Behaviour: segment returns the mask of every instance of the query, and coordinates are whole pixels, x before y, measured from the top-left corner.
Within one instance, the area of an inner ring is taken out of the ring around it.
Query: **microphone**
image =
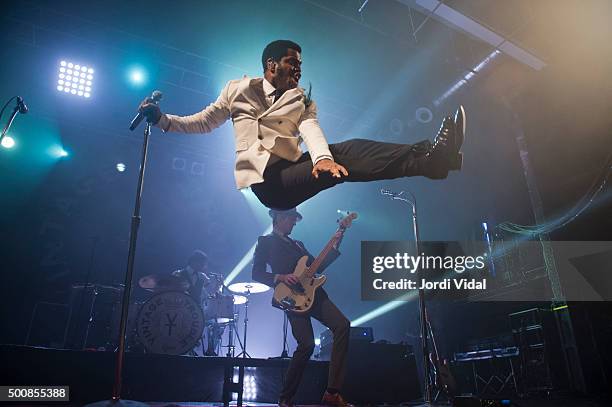
[[[17,96],[17,106],[20,114],[25,114],[27,113],[29,109],[28,108],[25,104],[23,98],[22,98],[19,96]]]
[[[145,116],[142,112],[139,112],[132,120],[130,125],[129,130],[133,131],[140,123],[143,120]],[[162,98],[162,92],[156,90],[152,92],[151,98],[153,103],[158,104],[159,102]]]

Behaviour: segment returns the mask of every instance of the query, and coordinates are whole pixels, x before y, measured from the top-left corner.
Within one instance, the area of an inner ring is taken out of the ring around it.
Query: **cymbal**
[[[261,283],[255,282],[242,282],[240,283],[236,283],[229,285],[228,289],[236,293],[243,294],[247,293],[252,294],[261,293],[269,290],[271,288],[266,285]]]
[[[174,290],[183,291],[187,290],[189,286],[187,282],[175,276],[169,275],[165,275],[152,274],[143,277],[139,279],[138,283],[141,288],[154,292],[163,291]]]
[[[111,285],[100,284],[90,283],[86,285],[83,283],[78,283],[71,285],[72,289],[81,289],[85,288],[89,289],[93,288],[98,289],[104,289],[118,292],[123,291],[123,285],[115,285],[111,286]]]

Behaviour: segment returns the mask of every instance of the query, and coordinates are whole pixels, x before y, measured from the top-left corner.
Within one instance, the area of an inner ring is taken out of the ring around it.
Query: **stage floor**
[[[127,400],[137,400],[151,407],[223,406],[223,400],[232,400],[229,405],[236,405],[236,393],[228,397],[226,377],[231,377],[236,381],[238,366],[244,367],[245,383],[249,380],[253,389],[249,395],[245,390],[242,406],[274,406],[289,360],[285,359],[252,359],[216,357],[212,358],[126,353],[122,397]],[[0,385],[55,385],[70,386],[70,403],[46,403],[50,405],[80,406],[97,401],[106,400],[110,397],[113,381],[115,353],[111,352],[90,352],[41,348],[11,345],[0,345]],[[310,361],[295,402],[302,406],[317,406],[326,386],[328,363],[321,361]],[[547,397],[516,398],[510,397],[511,403],[506,406],[527,407],[602,407],[611,405],[608,399],[564,396],[554,394]],[[348,399],[361,406],[418,406],[423,404],[416,401],[397,402],[375,397],[376,389],[362,381],[361,388],[367,392],[351,398],[350,391],[345,393]],[[404,396],[404,400],[418,400],[420,393],[410,398]],[[435,406],[448,406],[448,403],[439,403]],[[385,392],[386,397],[397,396]],[[183,401],[157,401],[174,399]],[[470,407],[474,404],[459,404]],[[46,405],[38,403],[30,405]]]

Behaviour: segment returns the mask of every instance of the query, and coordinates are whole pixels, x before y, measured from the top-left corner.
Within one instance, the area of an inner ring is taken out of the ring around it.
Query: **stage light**
[[[439,106],[447,99],[465,85],[478,73],[479,73],[497,57],[502,53],[497,49],[488,55],[468,72],[468,73],[461,78],[454,84],[440,97],[433,101],[434,106]]]
[[[15,141],[12,137],[8,136],[5,136],[2,140],[1,145],[6,149],[10,149],[14,147],[15,145]]]
[[[49,148],[49,154],[55,158],[63,158],[68,156],[69,154],[62,146],[56,145]]]
[[[234,268],[227,276],[224,281],[225,286],[229,285],[252,260],[256,246],[256,242],[247,252]],[[263,235],[266,235],[272,232],[272,224],[264,231]]]
[[[129,81],[134,85],[139,86],[143,85],[146,81],[147,77],[146,72],[140,67],[133,67],[129,69],[128,76]]]
[[[249,374],[248,371],[252,371],[257,368],[245,368],[246,371],[243,377],[243,400],[254,401],[257,397],[257,389],[256,382],[254,374]],[[238,374],[235,373],[233,377],[233,382],[237,383],[239,379]],[[236,399],[236,394],[234,392],[233,397],[234,402]]]
[[[172,161],[172,169],[177,171],[181,171],[185,170],[186,166],[186,161],[184,158],[174,157]]]
[[[59,65],[58,84],[57,89],[58,91],[87,98],[91,97],[91,89],[94,70],[90,67],[65,61],[61,61]],[[88,88],[84,89],[79,87],[79,83],[82,85],[87,84]]]
[[[318,337],[314,339],[315,345],[316,346],[320,346],[321,344],[321,339]]]
[[[117,163],[116,168],[118,172],[124,172],[126,169],[126,165],[123,163]]]
[[[382,315],[392,310],[408,303],[408,301],[417,297],[419,292],[415,290],[414,292],[410,292],[401,296],[395,301],[391,301],[351,321],[351,326],[355,327],[361,325]]]

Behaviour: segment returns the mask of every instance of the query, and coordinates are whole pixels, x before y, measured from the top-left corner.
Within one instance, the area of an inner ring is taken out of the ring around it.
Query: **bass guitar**
[[[309,257],[306,255],[300,258],[294,270],[293,274],[298,277],[299,281],[295,284],[290,285],[282,282],[276,285],[273,298],[273,305],[284,310],[291,311],[297,313],[305,313],[311,308],[314,301],[316,290],[326,282],[326,276],[316,274],[324,260],[336,244],[341,240],[346,229],[351,226],[353,220],[357,218],[357,214],[353,212],[348,215],[339,221],[339,226],[336,232],[313,262],[308,267],[307,264]]]

